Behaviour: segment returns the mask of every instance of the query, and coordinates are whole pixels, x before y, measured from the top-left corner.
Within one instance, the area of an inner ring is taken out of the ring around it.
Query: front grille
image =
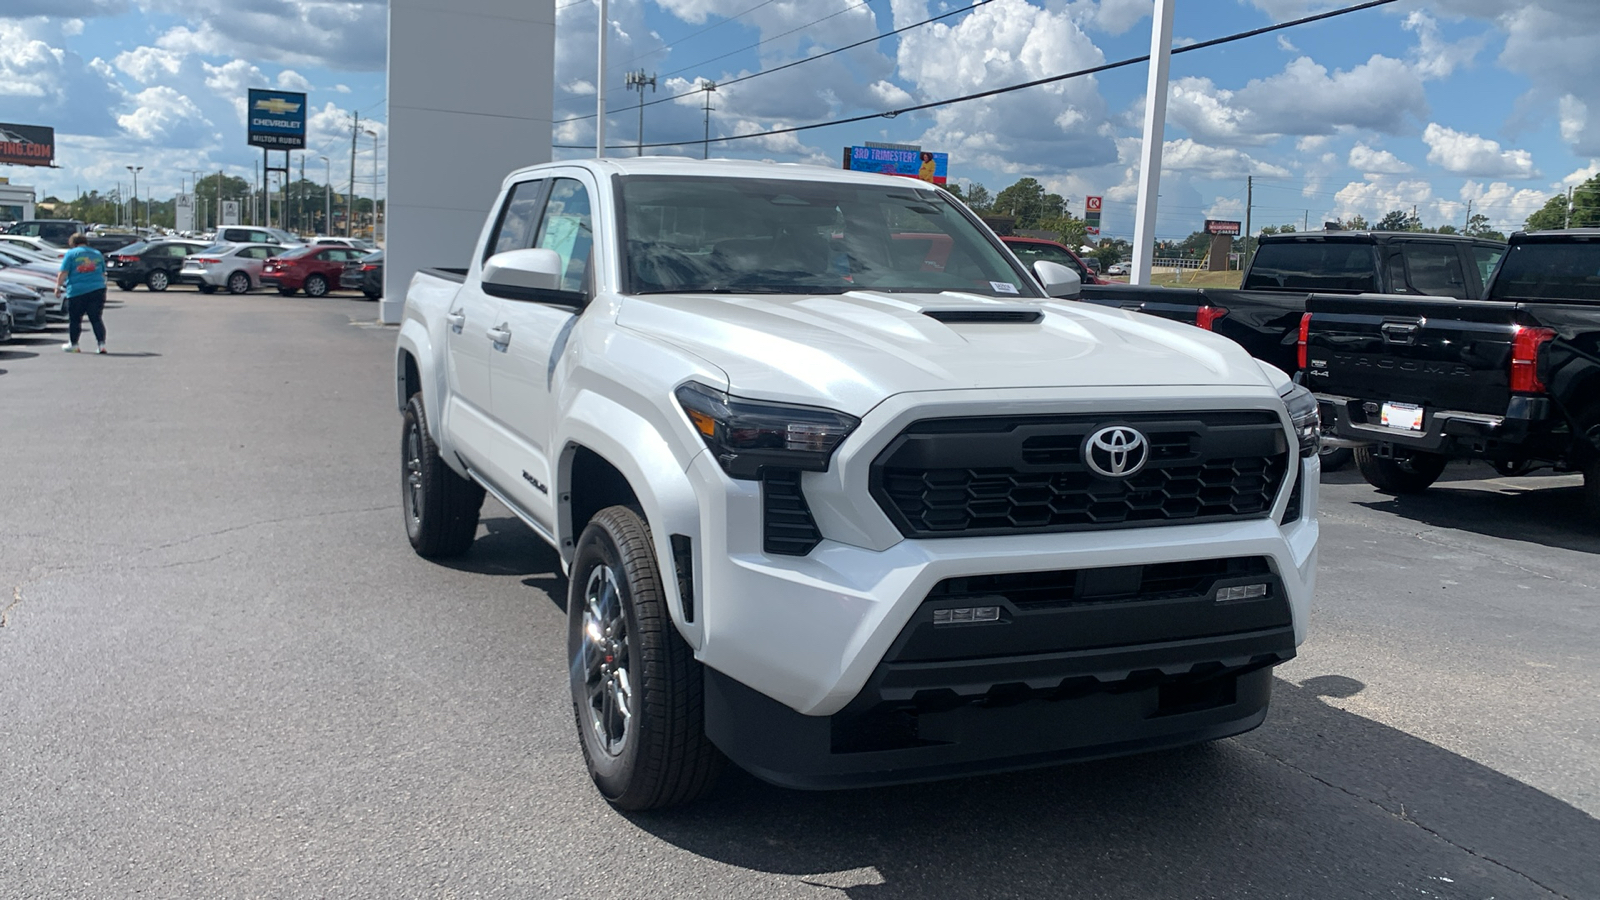
[[[943,580],[932,589],[927,600],[1003,598],[1022,610],[1047,608],[1094,603],[1112,603],[1208,596],[1219,579],[1271,575],[1270,565],[1265,557],[1240,557],[1113,567],[956,577]]]
[[[805,557],[821,540],[821,536],[804,496],[801,486],[800,472],[796,470],[767,468],[763,471],[762,490],[763,516],[763,546],[765,553]]]
[[[1162,414],[983,417],[923,421],[911,425],[874,460],[871,482],[873,496],[906,537],[973,536],[1094,530],[1157,524],[1256,518],[1268,515],[1283,481],[1291,455],[1279,415],[1265,409]],[[1089,435],[1111,424],[1137,428],[1151,444],[1148,463],[1132,477],[1112,480],[1093,473],[1082,458],[1082,448]]]

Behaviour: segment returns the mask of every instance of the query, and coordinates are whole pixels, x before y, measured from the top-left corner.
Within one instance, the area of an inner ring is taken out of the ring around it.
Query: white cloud
[[[277,87],[281,90],[303,92],[311,91],[313,87],[310,81],[300,74],[290,69],[284,69],[277,76]]]
[[[1348,166],[1364,174],[1399,174],[1412,171],[1413,167],[1399,159],[1391,152],[1384,150],[1376,150],[1358,142],[1351,150],[1348,157]]]
[[[1575,143],[1581,139],[1587,127],[1588,111],[1586,102],[1571,94],[1564,94],[1558,102],[1559,117],[1559,127],[1562,139],[1570,143]]]
[[[146,141],[161,141],[170,146],[192,146],[194,141],[204,138],[211,124],[191,99],[164,84],[141,91],[132,98],[135,106],[132,112],[117,117],[118,124],[136,138]]]
[[[118,54],[114,61],[115,66],[138,81],[147,84],[158,79],[169,78],[178,74],[184,58],[182,54],[149,46],[143,46]]]
[[[1472,201],[1474,212],[1487,215],[1496,229],[1506,231],[1523,228],[1529,216],[1544,206],[1550,195],[1542,191],[1531,189],[1519,189],[1504,182],[1495,182],[1486,186],[1477,182],[1469,180],[1461,188],[1460,195],[1461,201]]]
[[[1466,134],[1431,122],[1424,131],[1423,140],[1429,146],[1428,161],[1456,174],[1490,177],[1525,179],[1538,176],[1530,152],[1523,150],[1502,150],[1498,142],[1475,135]]]
[[[156,42],[160,48],[209,57],[239,58],[290,65],[361,71],[380,71],[386,64],[387,4],[381,0],[347,0],[338,3],[325,0],[276,0],[251,4],[215,3],[210,0],[141,0],[145,4],[185,17],[189,23],[168,29]]]
[[[1443,79],[1448,77],[1459,67],[1469,66],[1486,43],[1487,35],[1476,35],[1455,43],[1446,42],[1441,38],[1436,20],[1424,11],[1412,11],[1403,22],[1403,28],[1417,33],[1419,45],[1413,50],[1414,68],[1425,79]]]
[[[1244,178],[1248,175],[1267,177],[1288,177],[1293,174],[1290,170],[1258,160],[1236,149],[1211,147],[1188,139],[1181,139],[1164,143],[1161,167],[1163,171],[1185,172],[1209,178]]]

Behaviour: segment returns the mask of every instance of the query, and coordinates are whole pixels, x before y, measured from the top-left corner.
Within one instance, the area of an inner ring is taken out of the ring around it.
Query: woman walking
[[[56,294],[65,296],[69,326],[69,341],[63,345],[63,351],[77,353],[82,319],[86,314],[98,344],[98,353],[106,354],[106,333],[102,318],[106,295],[105,261],[103,255],[87,245],[85,234],[75,233],[69,239],[69,249],[63,258],[57,280]]]

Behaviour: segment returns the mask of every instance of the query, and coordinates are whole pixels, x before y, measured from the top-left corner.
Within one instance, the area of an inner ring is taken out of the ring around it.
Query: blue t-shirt
[[[64,296],[71,297],[106,288],[105,263],[104,256],[99,252],[87,246],[81,246],[69,250],[62,259],[61,270],[67,273],[64,289]]]

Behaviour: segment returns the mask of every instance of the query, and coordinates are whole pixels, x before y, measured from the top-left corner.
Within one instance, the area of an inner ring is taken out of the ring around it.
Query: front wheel
[[[149,273],[146,280],[147,286],[151,291],[160,292],[167,290],[170,284],[170,279],[166,271],[158,269]]]
[[[1439,478],[1447,462],[1447,458],[1439,454],[1418,452],[1386,458],[1378,456],[1375,444],[1354,449],[1354,457],[1359,470],[1366,481],[1381,492],[1398,495],[1422,493]]]
[[[427,428],[422,396],[419,392],[411,397],[403,414],[402,443],[402,506],[408,538],[416,553],[426,558],[441,558],[459,555],[467,550],[474,540],[485,491],[481,486],[458,475],[442,460]]]
[[[304,288],[305,292],[309,297],[318,298],[325,296],[329,290],[329,286],[327,281],[323,276],[317,275],[311,275],[304,281]]]
[[[135,282],[124,280],[118,280],[116,283],[119,289],[123,291],[132,291],[136,286]]]
[[[567,601],[569,671],[576,723],[588,771],[600,792],[615,807],[626,810],[656,809],[685,803],[703,796],[714,784],[723,759],[704,732],[702,671],[672,622],[648,528],[640,514],[630,507],[612,506],[598,512],[583,531],[574,554]]]

